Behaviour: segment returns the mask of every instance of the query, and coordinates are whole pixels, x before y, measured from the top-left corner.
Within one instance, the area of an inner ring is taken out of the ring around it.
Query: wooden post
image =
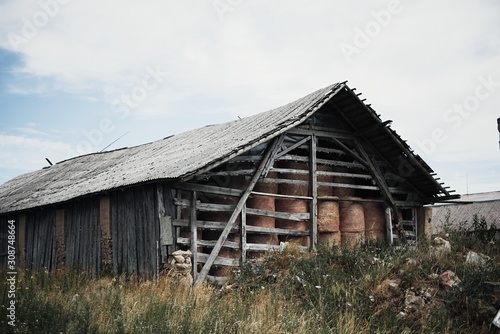
[[[432,227],[431,223],[432,215],[432,208],[430,207],[421,207],[417,208],[417,229],[418,233],[417,238],[418,241],[425,239],[430,239],[432,235]]]
[[[19,217],[18,227],[19,231],[18,238],[19,245],[18,243],[19,255],[19,267],[23,269],[25,268],[26,262],[26,215],[22,213]]]
[[[310,157],[309,161],[310,165],[310,183],[312,200],[310,202],[310,224],[309,228],[310,232],[311,244],[310,248],[312,250],[316,249],[317,239],[318,241],[317,232],[317,211],[318,202],[317,195],[317,160],[316,152],[317,146],[317,138],[314,134],[311,136],[310,147]]]
[[[386,229],[387,239],[392,246],[394,240],[393,239],[392,222],[391,211],[391,207],[386,207],[385,213],[386,221]]]
[[[211,253],[195,281],[195,285],[202,283],[205,279],[211,267],[219,253],[222,247],[235,223],[237,218],[240,214],[242,209],[251,193],[255,185],[262,174],[267,163],[279,141],[278,137],[268,147],[264,156],[261,161],[259,166],[251,180],[247,188],[241,197],[226,226],[220,236]]]
[[[111,269],[112,265],[113,257],[113,249],[111,229],[110,199],[108,196],[102,196],[100,199],[100,216],[101,238],[100,242],[101,248],[101,267],[106,270]]]
[[[60,269],[64,268],[65,264],[66,253],[65,236],[65,209],[56,210],[56,238],[55,243],[56,247],[56,269]]]
[[[240,228],[241,234],[241,263],[243,264],[246,260],[247,243],[246,222],[246,206],[245,204],[242,208],[241,215],[241,230]]]
[[[191,242],[192,264],[192,273],[193,279],[195,283],[198,275],[197,270],[198,265],[197,258],[198,257],[197,250],[198,245],[197,244],[197,215],[196,205],[197,197],[197,192],[192,190],[191,209],[191,217],[190,221],[191,235]]]

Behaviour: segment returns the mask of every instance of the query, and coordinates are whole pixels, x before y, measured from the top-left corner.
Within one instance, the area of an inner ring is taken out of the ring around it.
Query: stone
[[[178,263],[182,263],[186,262],[186,258],[183,256],[179,255],[175,255],[173,256],[176,262]]]
[[[492,259],[486,255],[480,253],[472,252],[474,251],[469,251],[467,254],[466,259],[466,263],[482,265],[488,264],[486,263]]]
[[[434,238],[432,243],[436,252],[442,254],[447,254],[451,253],[451,246],[450,242],[440,237],[435,237],[437,238]]]

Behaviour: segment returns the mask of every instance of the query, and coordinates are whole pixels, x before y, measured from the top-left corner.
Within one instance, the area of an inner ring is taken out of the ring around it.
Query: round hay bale
[[[323,243],[327,245],[330,248],[334,246],[335,245],[340,245],[341,243],[341,237],[340,232],[336,231],[338,232],[329,232],[319,233],[318,236],[318,242],[319,244]]]
[[[341,242],[342,246],[350,248],[362,242],[364,238],[365,232],[365,222],[363,206],[361,204],[345,201],[347,202],[340,202],[340,222]]]
[[[232,268],[227,266],[217,265],[213,265],[209,273],[211,275],[219,277],[226,277],[230,275]],[[241,257],[241,253],[240,249],[222,247],[218,255],[218,256],[228,258],[237,259]],[[240,235],[235,233],[230,233],[227,238],[227,241],[240,242]],[[212,249],[208,253],[209,255]]]
[[[379,241],[381,242],[385,241],[385,229],[386,225],[384,205],[382,203],[372,202],[363,202],[362,205],[364,210],[365,222],[365,235],[367,240],[375,241]]]
[[[339,203],[334,201],[323,201],[318,203],[318,216],[317,220],[318,226],[318,232],[338,232],[340,227],[339,208]]]
[[[309,190],[309,183],[300,184],[284,183],[279,183],[279,192],[280,194],[296,196],[308,196]],[[291,173],[281,173],[280,179],[286,180],[309,181],[309,172],[303,174]],[[285,161],[280,164],[282,168],[308,171],[309,169],[307,164],[299,162]]]
[[[353,197],[355,194],[355,189],[351,188],[341,187],[339,187],[338,186],[333,188],[333,194],[334,196],[343,197]],[[333,178],[333,182],[336,183],[350,185],[355,185],[356,183],[356,179],[346,176],[334,176]],[[341,167],[334,167],[334,171],[340,173],[352,173],[352,172],[349,168]]]
[[[340,202],[339,208],[340,218],[340,232],[356,232],[365,231],[365,225],[364,210],[362,205],[358,203],[354,203],[349,201]]]
[[[279,198],[275,200],[276,212],[295,213],[307,213],[309,210],[309,202],[305,200],[299,200],[283,198]],[[299,230],[304,231],[308,230],[308,222],[304,221],[293,221],[282,219],[276,219],[276,227],[278,228]]]
[[[333,196],[333,190],[332,186],[318,185],[317,194],[318,196],[322,197],[329,196]],[[335,178],[331,175],[322,175],[318,174],[317,177],[317,181],[320,182],[333,183]],[[317,165],[317,171],[320,172],[333,172],[334,169],[333,166],[323,165]]]

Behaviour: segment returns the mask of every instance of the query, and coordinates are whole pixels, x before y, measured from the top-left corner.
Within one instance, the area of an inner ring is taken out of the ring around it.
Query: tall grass
[[[230,287],[220,288],[206,284],[196,287],[185,286],[171,277],[161,277],[157,282],[115,277],[90,278],[80,273],[63,271],[53,272],[21,272],[16,286],[16,327],[7,326],[6,310],[7,300],[7,285],[3,284],[0,290],[0,333],[15,333],[480,333],[489,331],[496,298],[500,297],[485,289],[484,281],[500,281],[500,247],[480,238],[475,241],[470,236],[452,235],[452,254],[436,253],[428,243],[422,243],[416,248],[403,247],[397,248],[379,244],[363,245],[351,250],[347,249],[320,247],[316,253],[300,254],[297,249],[290,247],[281,252],[270,253],[265,259],[246,264],[241,274]],[[454,270],[463,282],[457,288],[446,288],[431,274],[439,274],[446,270]],[[484,265],[467,264],[464,260],[465,252],[470,249],[489,255],[493,260]],[[422,309],[410,311],[405,307],[406,294],[424,295],[426,291],[425,304]],[[397,288],[387,286],[387,282],[398,282]]]

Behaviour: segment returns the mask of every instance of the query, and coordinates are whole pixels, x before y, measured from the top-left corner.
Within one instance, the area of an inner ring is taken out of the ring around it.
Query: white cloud
[[[49,158],[54,163],[65,158],[71,150],[71,146],[62,142],[23,136],[0,134],[0,151],[2,155],[2,159],[0,159],[0,169],[7,170],[19,170],[25,172],[35,170],[47,165],[45,158]]]
[[[354,43],[358,27],[363,32],[376,14],[388,8],[390,0],[378,0],[367,3],[320,0],[313,2],[294,0],[266,2],[260,0],[240,2],[233,10],[226,12],[221,20],[211,1],[150,1],[143,3],[122,0],[96,1],[72,1],[60,6],[58,13],[18,50],[23,62],[21,66],[10,70],[16,79],[8,84],[8,94],[45,94],[56,91],[71,93],[92,101],[105,100],[112,109],[112,102],[142,86],[148,68],[160,67],[169,75],[130,111],[132,119],[164,119],[177,113],[191,112],[206,118],[203,123],[211,123],[215,115],[224,115],[227,120],[245,116],[279,106],[336,81],[349,80],[384,118],[394,120],[393,127],[414,146],[429,136],[437,128],[443,128],[448,139],[426,158],[436,161],[494,160],[491,142],[496,133],[492,124],[500,109],[500,88],[456,129],[442,119],[445,111],[474,92],[478,77],[492,75],[500,82],[500,4],[489,0],[467,1],[400,1],[402,9],[379,33],[348,62],[340,47],[342,43]],[[8,38],[9,33],[22,34],[23,25],[42,9],[37,1],[8,1],[0,3],[0,45],[12,51]]]

